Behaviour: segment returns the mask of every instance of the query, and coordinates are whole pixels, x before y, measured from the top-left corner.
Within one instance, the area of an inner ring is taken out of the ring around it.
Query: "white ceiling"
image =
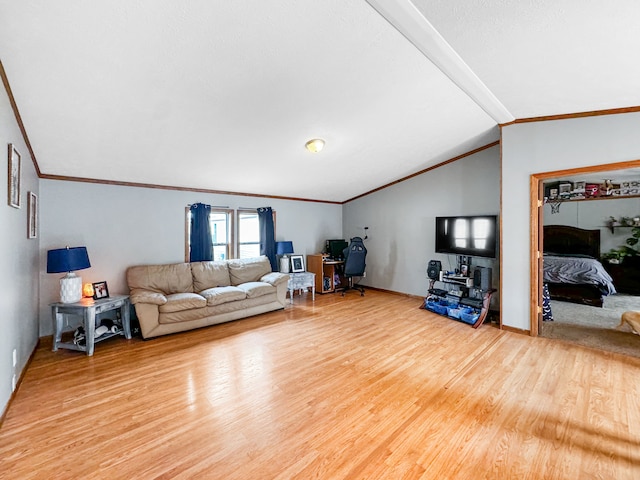
[[[113,0],[101,2],[74,0],[0,0],[0,56],[42,174],[341,202],[499,139],[499,124],[518,118],[640,106],[640,3],[636,0],[486,0],[482,1],[406,0],[250,0],[239,2],[203,0]],[[320,136],[328,143],[320,154],[305,151],[305,141]]]

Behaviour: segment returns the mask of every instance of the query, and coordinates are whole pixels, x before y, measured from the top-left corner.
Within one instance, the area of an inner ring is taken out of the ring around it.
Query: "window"
[[[233,257],[233,210],[216,208],[212,208],[210,214],[209,219],[212,239],[213,253],[213,260],[225,260]],[[190,255],[190,237],[191,213],[188,207],[186,209],[186,225],[185,232],[186,234],[185,261],[189,263]]]
[[[234,209],[212,208],[209,216],[213,250],[213,260],[224,260],[234,258],[245,258],[258,257],[260,253],[260,234],[257,209],[242,209],[237,211],[237,237],[234,222]],[[189,207],[185,208],[185,262],[190,262],[190,237],[191,215]],[[275,227],[275,210],[273,215]]]
[[[258,214],[256,210],[242,210],[237,212],[238,218],[238,258],[248,258],[260,256],[260,232],[259,227]]]
[[[224,260],[232,258],[232,246],[231,242],[232,220],[233,218],[232,211],[218,210],[212,210],[209,217],[212,238],[213,252],[213,260]]]

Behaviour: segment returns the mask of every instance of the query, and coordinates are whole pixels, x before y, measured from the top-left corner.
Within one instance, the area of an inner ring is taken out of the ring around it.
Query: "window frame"
[[[258,245],[258,254],[259,256],[260,242],[260,232],[258,231],[258,242],[241,242],[241,226],[242,224],[241,219],[241,215],[248,214],[258,216],[258,209],[251,209],[245,208],[243,209],[238,209],[236,212],[237,238],[237,243],[236,241],[237,249],[237,257],[241,259],[242,245]]]
[[[261,238],[259,238],[258,242],[241,242],[240,231],[240,215],[248,213],[258,215],[258,208],[238,208],[236,211],[237,241],[235,242],[236,248],[236,252],[237,258],[241,258],[240,255],[242,245],[252,245],[257,244],[259,248]],[[276,211],[272,209],[272,215],[274,226],[274,235],[276,230]],[[258,251],[258,255],[260,255],[259,250]],[[260,235],[259,231],[257,235]]]
[[[234,258],[235,252],[235,217],[233,209],[225,208],[212,207],[210,213],[211,214],[223,214],[227,216],[227,243],[213,243],[213,236],[211,239],[213,247],[217,246],[226,245],[226,259]],[[190,263],[190,208],[188,205],[185,209],[185,262]]]

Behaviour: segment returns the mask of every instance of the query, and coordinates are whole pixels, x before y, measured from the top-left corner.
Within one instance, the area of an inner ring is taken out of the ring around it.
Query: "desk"
[[[325,254],[312,254],[307,256],[307,267],[309,271],[315,274],[315,283],[316,291],[320,293],[330,293],[342,288],[346,285],[345,279],[343,273],[344,260],[332,260]]]
[[[130,327],[129,297],[125,295],[116,295],[109,298],[96,300],[85,298],[75,303],[55,303],[51,304],[53,328],[53,351],[62,348],[86,352],[88,356],[93,356],[95,343],[117,335],[123,335],[128,339],[132,339]],[[82,317],[85,332],[86,346],[61,341],[66,315],[76,315]],[[122,323],[122,331],[115,333],[107,333],[95,339],[96,317],[98,313],[120,309],[120,316]]]
[[[290,296],[290,303],[293,304],[293,298],[295,290],[299,290],[303,288],[312,288],[312,300],[315,301],[315,274],[310,272],[299,272],[297,273],[289,273],[288,289]]]

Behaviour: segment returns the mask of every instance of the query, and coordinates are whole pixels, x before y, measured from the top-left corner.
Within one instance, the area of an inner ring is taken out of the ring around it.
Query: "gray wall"
[[[57,299],[59,290],[58,275],[46,274],[46,253],[48,249],[82,245],[87,247],[92,267],[76,273],[86,282],[107,281],[110,293],[128,293],[124,272],[129,265],[183,262],[185,242],[185,206],[198,202],[218,206],[253,208],[271,206],[276,212],[276,240],[292,240],[296,253],[304,255],[320,251],[325,238],[340,237],[342,232],[342,205],[241,196],[209,194],[170,190],[48,180],[42,180],[40,185],[42,201],[41,220],[42,231],[40,265],[40,336],[52,334],[48,305]]]
[[[496,146],[448,164],[390,187],[345,204],[343,212],[343,231],[346,239],[356,236],[364,237],[364,226],[368,227],[366,278],[361,280],[360,284],[414,295],[425,296],[428,286],[426,272],[428,261],[432,259],[442,260],[444,269],[455,268],[456,260],[455,255],[435,254],[435,216],[486,214],[498,214],[500,205],[500,171],[499,148]],[[498,262],[490,259],[473,258],[477,265],[494,267],[494,276],[498,276]]]
[[[51,334],[51,324],[47,305],[58,298],[58,277],[46,274],[46,250],[67,245],[87,245],[93,267],[80,273],[85,281],[107,280],[113,293],[126,291],[124,273],[127,265],[184,261],[184,206],[198,201],[232,208],[271,206],[277,211],[277,240],[293,240],[297,253],[308,254],[320,251],[325,238],[347,238],[364,235],[364,226],[369,227],[367,275],[362,284],[415,295],[424,295],[428,284],[425,272],[428,259],[441,259],[446,269],[454,265],[455,257],[434,254],[434,217],[443,215],[499,213],[502,170],[502,274],[501,311],[503,325],[526,330],[530,328],[529,311],[530,251],[529,186],[530,174],[640,159],[640,113],[634,113],[543,122],[514,124],[502,129],[502,168],[499,161],[500,149],[496,146],[344,205],[220,195],[47,180],[38,181],[4,91],[0,99],[0,144],[15,143],[23,157],[22,209],[2,207],[1,263],[4,310],[0,322],[0,405],[4,408],[11,394],[12,352],[15,347],[18,357],[15,372],[19,376],[36,344],[38,337]],[[30,190],[40,193],[40,239],[26,239],[26,193]],[[491,260],[478,260],[478,264],[497,266]],[[5,167],[2,184],[7,184]]]
[[[0,172],[0,183],[2,187],[0,198],[0,258],[0,290],[2,294],[2,312],[0,319],[0,414],[3,412],[12,394],[12,376],[19,378],[38,340],[38,299],[39,295],[38,276],[38,239],[27,239],[27,192],[31,191],[38,194],[38,180],[34,166],[11,108],[8,97],[4,89],[0,89],[0,154],[2,158]],[[16,209],[9,206],[7,193],[8,177],[7,161],[9,143],[13,143],[22,158],[21,209]],[[16,349],[17,363],[13,366],[13,349]]]
[[[525,330],[530,330],[529,306],[530,270],[530,214],[529,187],[531,174],[635,160],[640,159],[640,113],[621,114],[539,122],[513,124],[502,129],[502,185],[503,191],[502,214],[502,304],[502,324]]]

